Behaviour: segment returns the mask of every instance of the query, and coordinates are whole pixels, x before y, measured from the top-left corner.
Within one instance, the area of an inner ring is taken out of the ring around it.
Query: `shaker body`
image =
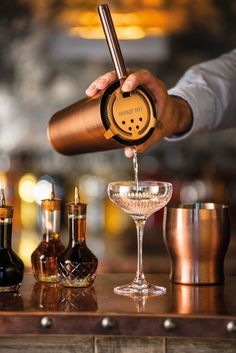
[[[110,150],[121,148],[129,145],[131,146],[140,144],[146,141],[152,134],[159,123],[157,117],[154,100],[150,92],[143,86],[138,87],[136,91],[132,93],[122,93],[120,87],[120,81],[114,81],[102,94],[92,97],[87,97],[55,113],[50,120],[48,126],[48,137],[51,144],[55,150],[62,154],[69,155]]]

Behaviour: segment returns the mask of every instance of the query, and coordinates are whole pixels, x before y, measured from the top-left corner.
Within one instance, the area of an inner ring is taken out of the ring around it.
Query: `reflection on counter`
[[[138,313],[144,313],[145,311],[145,306],[148,299],[149,297],[150,299],[150,294],[149,296],[141,295],[137,295],[139,294],[130,296],[129,297],[133,302],[136,308]]]
[[[4,292],[0,293],[0,311],[19,311],[24,310],[24,302],[20,291],[17,291],[13,292]]]
[[[58,306],[59,306],[61,301],[60,290],[61,286],[57,283],[35,282],[35,283],[32,290],[31,299],[31,306],[38,309],[48,311],[58,310]]]
[[[36,282],[34,285],[31,296],[31,306],[36,309],[47,311],[68,311],[66,312],[75,311],[97,311],[97,303],[96,292],[94,287],[84,288],[66,288],[59,284],[55,283]]]
[[[97,309],[97,299],[96,292],[94,288],[95,287],[83,288],[68,288],[64,287],[63,289],[62,286],[60,290],[61,298],[60,310],[69,312],[74,311],[96,311]]]
[[[171,293],[174,299],[173,302],[173,306],[172,310],[179,314],[204,314],[211,315],[223,313],[226,311],[224,300],[224,285],[192,285],[172,284],[171,288]]]

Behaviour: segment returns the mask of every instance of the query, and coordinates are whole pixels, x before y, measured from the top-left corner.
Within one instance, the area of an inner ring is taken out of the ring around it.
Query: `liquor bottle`
[[[31,256],[32,270],[35,278],[40,281],[53,282],[58,282],[57,259],[60,254],[65,250],[65,248],[60,239],[60,235],[59,231],[60,227],[61,209],[61,200],[55,197],[54,183],[50,183],[50,198],[42,200],[41,204],[42,220],[42,232],[43,238],[42,240]]]
[[[4,189],[0,189],[0,292],[5,292],[16,291],[20,288],[23,277],[24,269],[24,263],[13,250],[11,245],[12,235],[13,206],[7,205],[5,200]]]
[[[98,263],[96,256],[90,251],[86,244],[86,211],[87,205],[83,203],[80,203],[78,189],[76,186],[75,191],[75,199],[73,203],[69,203],[68,208],[69,243],[67,249],[58,257],[58,263],[59,281],[66,287],[88,287],[94,282]]]

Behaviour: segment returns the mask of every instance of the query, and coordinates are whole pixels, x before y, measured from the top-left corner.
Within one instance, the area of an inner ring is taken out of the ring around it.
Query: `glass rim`
[[[139,180],[138,182],[138,186],[158,186],[156,185],[163,186],[168,186],[173,187],[173,184],[169,182],[162,181],[148,180],[147,181]],[[123,186],[132,187],[137,185],[136,181],[132,180],[134,181],[130,180],[132,181],[118,181],[110,182],[108,185],[108,187],[113,186]]]
[[[227,204],[222,203],[206,202],[197,202],[193,203],[181,203],[171,204],[167,206],[164,206],[170,209],[178,209],[195,210],[207,210],[224,209],[229,208],[229,205]]]

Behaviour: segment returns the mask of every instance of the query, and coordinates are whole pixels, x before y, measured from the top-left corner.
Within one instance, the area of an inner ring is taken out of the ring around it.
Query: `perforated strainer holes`
[[[133,123],[134,123],[134,119],[131,119],[130,122]]]
[[[122,123],[124,126],[126,122],[123,120]]]
[[[143,118],[141,117],[139,117],[139,121],[142,122],[143,120]]]
[[[130,132],[131,130],[132,132],[132,127],[131,126],[128,128]]]
[[[139,125],[137,125],[136,127],[137,131],[139,129]]]

